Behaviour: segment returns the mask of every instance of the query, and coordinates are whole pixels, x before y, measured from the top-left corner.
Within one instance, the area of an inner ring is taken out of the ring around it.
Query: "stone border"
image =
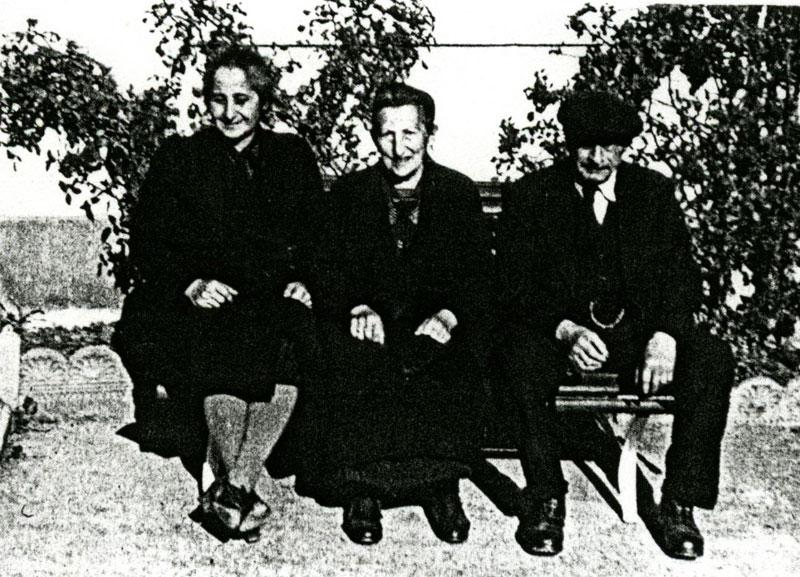
[[[131,381],[117,354],[107,346],[88,346],[80,349],[68,358],[53,349],[37,347],[26,352],[18,365],[19,369],[18,395],[13,399],[4,399],[13,410],[26,396],[30,396],[48,412],[65,415],[92,413],[97,414],[132,414]],[[784,386],[767,377],[755,377],[736,385],[731,397],[730,422],[790,427],[800,426],[800,378],[796,378]]]
[[[19,403],[27,396],[32,397],[45,412],[57,415],[91,414],[96,415],[127,417],[132,415],[131,381],[118,355],[106,345],[83,347],[68,357],[52,349],[41,347],[31,349],[22,356],[20,371],[21,381]]]
[[[784,386],[767,377],[755,377],[746,380],[739,384],[733,391],[731,397],[731,419],[735,422],[743,422],[777,426],[794,427],[800,425],[800,378],[792,379],[788,384]]]

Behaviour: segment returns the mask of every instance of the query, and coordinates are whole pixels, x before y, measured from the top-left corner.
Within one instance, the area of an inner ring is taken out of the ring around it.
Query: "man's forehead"
[[[573,147],[580,151],[592,151],[598,148],[604,152],[617,153],[622,151],[626,146],[616,143],[601,143],[599,142],[593,143],[582,143]]]
[[[422,116],[419,106],[412,104],[384,107],[380,109],[377,116],[379,123],[384,124],[403,124],[422,125]]]

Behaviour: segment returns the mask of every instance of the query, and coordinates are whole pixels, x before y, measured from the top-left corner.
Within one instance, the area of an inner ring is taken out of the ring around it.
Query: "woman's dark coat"
[[[283,332],[311,326],[309,314],[301,304],[281,297],[287,282],[297,280],[310,283],[310,254],[314,241],[316,208],[320,200],[321,184],[318,167],[308,145],[297,136],[258,129],[251,144],[240,155],[214,127],[188,137],[168,138],[153,159],[130,222],[130,260],[141,277],[126,299],[114,343],[133,379],[138,421],[152,406],[155,386],[162,385],[188,422],[168,424],[174,433],[191,443],[203,433],[197,429],[202,414],[197,408],[206,394],[225,391],[249,399],[269,400],[273,394],[275,360]],[[197,278],[221,280],[239,292],[232,302],[212,311],[195,308],[183,292]]]
[[[400,495],[437,479],[465,477],[478,446],[482,425],[482,359],[489,316],[487,304],[491,302],[491,257],[477,187],[467,177],[427,160],[423,171],[418,225],[409,245],[399,256],[390,227],[388,188],[377,166],[342,177],[331,189],[328,234],[320,272],[321,283],[315,299],[323,371],[314,385],[302,391],[292,428],[296,456],[301,456],[296,472],[298,491],[335,504],[354,492],[371,492],[382,498]],[[366,303],[380,315],[387,331],[385,347],[350,337],[350,309]],[[459,322],[448,345],[442,347],[427,336],[413,336],[420,323],[444,308],[453,311]]]

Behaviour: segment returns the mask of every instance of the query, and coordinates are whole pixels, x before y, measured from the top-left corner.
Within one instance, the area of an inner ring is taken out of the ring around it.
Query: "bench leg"
[[[619,502],[621,510],[621,516],[624,523],[633,523],[638,518],[637,492],[638,462],[638,455],[641,438],[648,420],[648,415],[635,415],[630,420],[622,435],[621,453],[617,473],[617,484],[619,491]]]
[[[618,507],[621,520],[626,523],[634,523],[638,517],[638,494],[639,454],[640,443],[649,417],[645,415],[615,415],[613,420],[603,416],[597,416],[597,424],[606,435],[610,435],[619,446],[620,451],[615,472],[613,466],[610,470],[593,461],[586,461],[578,465],[607,499]],[[612,479],[616,471],[615,484]]]

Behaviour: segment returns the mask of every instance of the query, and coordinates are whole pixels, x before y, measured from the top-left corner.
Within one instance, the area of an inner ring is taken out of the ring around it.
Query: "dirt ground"
[[[384,540],[369,549],[351,544],[340,529],[341,513],[295,495],[290,482],[282,482],[272,503],[274,512],[262,541],[251,546],[239,541],[219,542],[187,516],[195,504],[194,483],[177,461],[140,453],[135,444],[115,434],[123,422],[85,419],[63,421],[47,430],[16,435],[10,442],[23,448],[24,457],[5,461],[0,468],[0,571],[4,577],[75,576],[109,577],[242,575],[249,576],[514,576],[548,574],[567,576],[617,577],[622,575],[749,576],[786,577],[800,575],[800,430],[740,426],[729,430],[724,447],[722,493],[717,510],[696,515],[706,537],[706,556],[695,562],[673,561],[662,554],[641,522],[625,525],[572,462],[566,465],[570,486],[565,551],[556,558],[545,559],[528,556],[514,542],[516,519],[504,516],[470,482],[462,482],[462,493],[473,528],[468,543],[452,547],[436,540],[419,508],[407,507],[384,512]],[[506,459],[496,464],[521,482],[518,463]]]

